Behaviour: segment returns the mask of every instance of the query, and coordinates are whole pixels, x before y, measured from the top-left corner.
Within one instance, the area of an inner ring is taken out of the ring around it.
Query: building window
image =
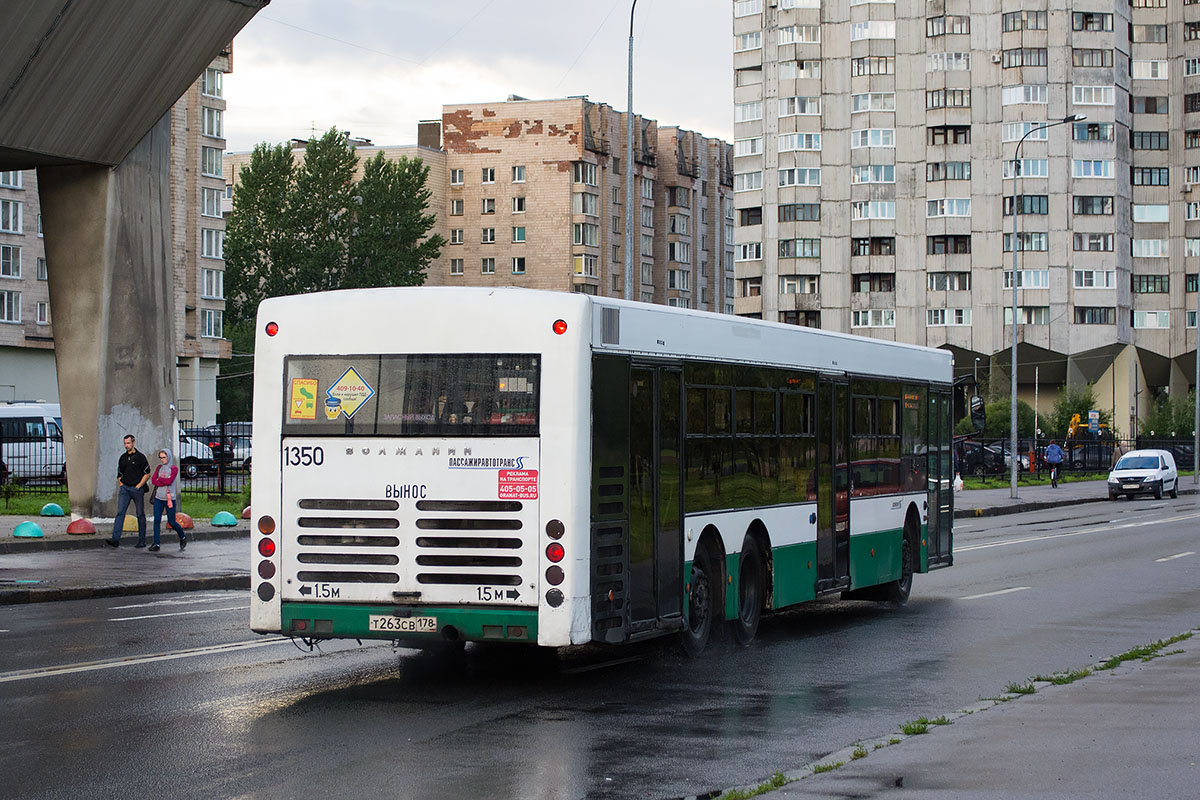
[[[40,281],[48,281],[48,271],[46,259],[40,257],[36,259],[36,278]]]
[[[970,217],[971,198],[942,198],[927,201],[927,217],[931,218],[948,217]]]
[[[597,165],[589,162],[573,162],[573,183],[591,186],[598,186],[597,177]]]
[[[1018,307],[1018,314],[1019,324],[1026,325],[1047,325],[1049,322],[1049,307],[1043,306]],[[1004,325],[1012,325],[1012,307],[1007,305],[1004,309]]]
[[[221,207],[222,199],[222,191],[217,189],[202,187],[202,200],[201,215],[208,217],[218,218],[222,217],[222,211]]]
[[[1144,185],[1165,186],[1169,185],[1169,168],[1163,167],[1130,167],[1132,185]]]
[[[217,148],[202,146],[202,167],[201,171],[203,175],[213,177],[222,177],[222,165],[223,151]]]
[[[1040,270],[1018,270],[1017,275],[1017,287],[1027,289],[1049,289],[1049,269]],[[1005,270],[1003,281],[1003,289],[1012,289],[1012,270]]]
[[[0,232],[21,234],[23,231],[22,218],[22,204],[20,201],[0,199]]]
[[[18,189],[22,188],[22,171],[2,171],[0,174],[0,187],[5,188]]]
[[[1004,50],[1002,54],[1002,68],[1033,67],[1047,67],[1047,49],[1040,47],[1032,47],[1030,48],[1017,48]]]
[[[928,291],[966,291],[971,289],[971,272],[937,272],[928,274]]]
[[[852,276],[852,293],[889,292],[895,292],[895,276],[890,273],[869,273]]]
[[[742,122],[762,120],[762,105],[761,101],[752,101],[747,103],[735,104],[735,122]]]
[[[851,239],[851,256],[895,256],[895,237],[858,237]]]
[[[203,94],[212,97],[223,97],[223,73],[217,69],[210,67],[205,70],[202,80],[201,90]]]
[[[1017,235],[1015,242],[1017,251],[1048,251],[1048,235],[1044,232],[1022,232]],[[1002,236],[1002,248],[1004,252],[1013,252],[1013,239],[1012,234],[1007,233]]]
[[[223,138],[223,112],[219,109],[204,106],[202,109],[202,129],[203,135],[215,138]]]
[[[1073,12],[1072,18],[1072,31],[1113,31],[1113,15],[1108,13],[1080,12]]]
[[[927,182],[934,182],[950,180],[971,180],[971,163],[966,161],[954,161],[950,162],[927,162]]]
[[[1165,96],[1139,96],[1129,95],[1129,102],[1130,112],[1138,114],[1167,114],[1169,111],[1169,99]]]
[[[781,239],[778,243],[779,258],[820,258],[821,248],[821,240],[817,238],[799,238],[797,239]]]
[[[495,228],[487,227],[481,229],[481,243],[487,244],[488,243],[495,243]]]
[[[762,256],[762,246],[761,242],[752,242],[738,244],[735,251],[737,261],[744,261],[761,260]]]
[[[1193,113],[1200,112],[1200,93],[1184,94],[1184,111],[1187,113]]]
[[[1073,250],[1091,252],[1113,252],[1114,235],[1110,233],[1073,233]]]
[[[1035,127],[1041,123],[1031,122],[1015,122],[1002,124],[1002,142],[1016,142],[1024,138],[1030,141],[1047,141],[1048,135],[1046,127]]]
[[[1072,62],[1074,67],[1113,67],[1113,49],[1080,48],[1072,48]]]
[[[481,198],[481,215],[488,215],[495,214],[495,198]]]
[[[526,262],[525,257],[513,257],[512,260],[511,270],[513,275],[520,275],[525,274],[526,270],[525,262]]]
[[[851,113],[860,113],[874,111],[895,111],[895,93],[888,92],[884,93],[869,93],[853,94],[851,98],[852,102]]]
[[[852,220],[876,219],[895,219],[895,201],[856,201],[851,204]]]
[[[1047,30],[1048,15],[1047,11],[1018,11],[1003,14],[1002,21],[1003,31],[1008,32],[1026,30]]]
[[[1147,311],[1131,310],[1132,323],[1132,327],[1136,329],[1164,329],[1170,327],[1169,318],[1171,314],[1167,311]]]
[[[735,36],[735,52],[747,51],[762,48],[762,31],[754,31]]]
[[[201,309],[201,316],[202,325],[201,334],[202,338],[223,338],[223,312],[220,310],[208,309]]]
[[[762,0],[735,0],[734,9],[734,16],[737,17],[747,16],[752,14],[761,13],[762,9]]]
[[[690,271],[684,270],[671,269],[667,271],[667,275],[668,281],[667,288],[684,291],[690,291]]]
[[[862,22],[851,23],[851,41],[856,41],[874,39],[896,39],[896,25],[895,20],[883,20],[875,19]]]
[[[1167,60],[1133,60],[1131,64],[1131,77],[1135,79],[1152,80],[1166,80],[1168,76]]]
[[[1095,178],[1110,179],[1114,177],[1113,170],[1113,160],[1096,160],[1074,159],[1072,163],[1072,178]]]
[[[491,184],[495,183],[495,167],[481,167],[481,184]]]
[[[641,227],[653,229],[654,225],[654,211],[653,207],[645,206],[640,207],[640,221]]]
[[[756,297],[761,296],[762,277],[754,277],[752,278],[747,278],[739,280],[740,288],[740,296],[745,297]]]
[[[464,229],[450,229],[450,244],[457,244],[459,245],[464,244],[465,239],[464,236]]]
[[[792,186],[820,186],[821,170],[817,168],[787,168],[778,170],[779,187]]]
[[[516,214],[521,213],[525,213],[526,209],[526,198],[522,196],[512,198],[512,213]]]
[[[50,310],[49,303],[44,301],[39,301],[36,305],[36,323],[39,325],[50,325]]]
[[[526,179],[526,169],[524,165],[514,165],[512,168],[512,183],[524,183]]]
[[[1165,150],[1169,149],[1169,133],[1166,131],[1130,131],[1130,144],[1132,149],[1137,150]]]
[[[526,240],[526,228],[522,226],[512,228],[512,243],[524,243]]]
[[[851,59],[851,76],[895,75],[895,59],[891,56],[869,56]]]
[[[21,292],[17,291],[4,290],[0,290],[0,322],[17,323],[21,322]]]
[[[1169,206],[1166,204],[1138,204],[1134,203],[1132,207],[1132,218],[1134,222],[1145,222],[1149,223],[1160,222],[1169,222]]]
[[[965,34],[970,32],[970,17],[946,15],[927,18],[926,23],[926,34],[927,38],[939,37],[948,34]]]
[[[201,255],[206,258],[223,259],[223,241],[225,231],[214,229],[202,229],[202,242]]]
[[[1157,24],[1159,25],[1129,25],[1130,37],[1130,41],[1134,43],[1166,43],[1168,40],[1168,29],[1166,25]]]
[[[1048,159],[1021,159],[1018,175],[1023,178],[1048,178]],[[1002,165],[1002,179],[1007,180],[1013,177],[1014,164],[1013,160],[1003,160]]]
[[[1131,275],[1131,289],[1134,294],[1142,294],[1169,293],[1169,275]]]
[[[1081,86],[1077,85],[1072,87],[1072,101],[1074,105],[1099,105],[1110,106],[1114,105],[1115,90],[1114,86]]]
[[[690,224],[688,216],[680,214],[671,214],[668,218],[668,232],[672,234],[687,235],[689,231]]]
[[[926,54],[926,72],[950,71],[970,71],[970,52],[933,52]]]
[[[460,258],[452,258],[450,261],[450,275],[464,275],[464,259]]]
[[[852,130],[850,140],[852,149],[870,147],[884,147],[891,148],[895,147],[895,128],[873,128]]]
[[[971,140],[971,129],[969,125],[944,125],[927,127],[927,144],[932,145],[965,144],[969,144]]]
[[[1115,308],[1111,307],[1094,307],[1076,306],[1074,310],[1074,322],[1077,324],[1103,324],[1108,325],[1115,324],[1116,320]]]
[[[464,170],[460,168],[450,169],[450,185],[460,186],[464,184]]]
[[[573,245],[598,246],[599,242],[599,226],[591,223],[573,223]]]
[[[777,152],[804,151],[821,151],[821,133],[788,133],[779,135],[777,142]]]
[[[890,164],[882,165],[866,165],[851,167],[851,173],[852,183],[856,184],[869,183],[895,183],[895,166]]]
[[[852,327],[859,328],[895,328],[895,309],[868,309],[852,311]]]
[[[926,92],[926,109],[951,108],[968,108],[971,104],[971,93],[969,89],[939,89]]]
[[[1048,195],[1019,195],[1015,198],[1018,215],[1048,215]],[[1003,199],[1003,216],[1011,216],[1013,212],[1013,206],[1014,198],[1006,195]]]
[[[668,260],[672,262],[683,263],[690,263],[690,244],[686,242],[668,242]]]
[[[577,192],[573,194],[573,213],[594,216],[599,216],[599,195],[587,192]]]
[[[777,210],[778,222],[809,221],[820,221],[820,203],[786,203],[778,205]],[[761,208],[757,208],[759,223],[742,222],[741,224],[761,224]],[[743,209],[743,211],[754,211],[757,209]]]
[[[927,327],[957,326],[971,326],[971,308],[953,308],[949,309],[941,308],[939,309],[927,309]]]
[[[1116,270],[1074,269],[1073,274],[1073,285],[1075,289],[1112,289],[1116,287]]]
[[[819,275],[786,275],[779,277],[779,294],[819,294]]]
[[[481,258],[481,274],[495,274],[495,258],[491,257]]]
[[[762,145],[763,141],[762,137],[747,138],[735,140],[734,145],[734,156],[747,156],[758,155],[763,152]]]
[[[464,200],[460,198],[450,199],[449,216],[462,216],[464,213]]]
[[[1002,87],[1002,105],[1027,104],[1047,104],[1047,85],[1018,85]]]
[[[221,300],[225,299],[224,290],[224,273],[222,270],[206,269],[201,269],[202,279],[201,295],[203,298]]]
[[[21,278],[21,249],[19,246],[5,245],[0,245],[0,277],[11,278]]]
[[[734,174],[734,192],[758,190],[762,188],[762,171],[754,171],[756,172],[738,173]]]
[[[779,117],[800,115],[819,116],[821,112],[821,96],[810,96],[798,97],[789,97],[779,98]]]
[[[1132,256],[1136,258],[1168,258],[1169,240],[1165,239],[1143,239],[1135,238],[1131,240],[1132,250]]]
[[[971,235],[933,235],[927,237],[927,255],[971,254]]]
[[[574,274],[589,277],[598,277],[597,269],[598,257],[590,254],[578,254],[573,257],[574,270]]]
[[[1073,213],[1077,215],[1113,215],[1113,196],[1073,196]]]

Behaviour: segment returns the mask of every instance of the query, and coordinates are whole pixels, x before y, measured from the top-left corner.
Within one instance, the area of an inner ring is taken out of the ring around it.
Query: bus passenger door
[[[818,446],[817,505],[817,593],[849,588],[850,493],[849,436],[848,418],[849,410],[848,383],[821,381],[818,391],[817,427]]]
[[[666,617],[682,618],[681,449],[681,372],[678,368],[659,366],[633,366],[630,375],[630,458],[629,482],[630,498],[628,543],[630,619],[632,633],[663,627],[657,624]]]
[[[952,426],[951,398],[948,393],[931,390],[929,394],[928,462],[927,559],[928,566],[948,566],[953,563],[952,546],[953,490]]]

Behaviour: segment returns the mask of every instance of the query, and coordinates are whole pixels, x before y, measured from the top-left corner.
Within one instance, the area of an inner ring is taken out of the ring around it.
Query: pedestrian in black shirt
[[[119,459],[117,478],[118,488],[118,507],[111,537],[105,543],[112,547],[118,547],[128,506],[133,503],[137,514],[139,531],[138,548],[146,547],[147,520],[145,512],[143,486],[150,477],[150,469],[147,459],[135,446],[135,437],[127,434],[124,438],[125,453]]]

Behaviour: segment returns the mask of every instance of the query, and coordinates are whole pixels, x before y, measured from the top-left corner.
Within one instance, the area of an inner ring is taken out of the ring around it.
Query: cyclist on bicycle
[[[1064,458],[1063,450],[1053,439],[1045,451],[1045,461],[1050,466],[1051,484],[1053,488],[1057,488],[1059,470]]]

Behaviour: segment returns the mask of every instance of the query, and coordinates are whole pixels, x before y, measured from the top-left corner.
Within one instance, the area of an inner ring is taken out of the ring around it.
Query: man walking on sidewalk
[[[1046,463],[1050,466],[1051,476],[1051,484],[1053,488],[1057,488],[1060,467],[1064,457],[1062,449],[1056,442],[1052,440],[1046,450],[1045,455]]]
[[[135,437],[127,434],[124,438],[125,453],[120,456],[118,467],[118,506],[111,539],[106,540],[106,544],[114,548],[118,547],[125,517],[129,504],[133,503],[137,514],[139,533],[139,538],[136,547],[146,547],[147,522],[145,512],[143,486],[150,477],[150,469],[147,459],[135,446]]]

